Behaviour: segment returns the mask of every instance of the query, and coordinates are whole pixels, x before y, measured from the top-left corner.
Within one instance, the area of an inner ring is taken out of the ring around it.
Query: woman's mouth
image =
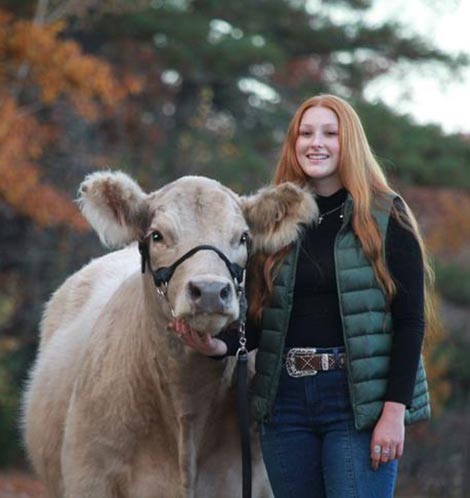
[[[306,157],[311,161],[327,160],[330,156],[327,154],[320,154],[317,153],[313,154],[307,154]]]

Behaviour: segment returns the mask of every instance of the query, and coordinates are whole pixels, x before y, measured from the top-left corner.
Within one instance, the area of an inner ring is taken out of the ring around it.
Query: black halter
[[[163,285],[168,285],[170,280],[178,266],[197,252],[203,250],[210,250],[214,252],[223,260],[227,267],[233,280],[237,283],[238,291],[241,285],[242,285],[245,269],[236,263],[230,261],[224,253],[213,245],[200,245],[193,248],[188,251],[170,266],[166,267],[161,267],[155,270],[151,269],[148,246],[144,240],[139,243],[139,251],[141,255],[141,272],[145,274],[146,266],[147,264],[153,277],[155,285],[158,288]]]

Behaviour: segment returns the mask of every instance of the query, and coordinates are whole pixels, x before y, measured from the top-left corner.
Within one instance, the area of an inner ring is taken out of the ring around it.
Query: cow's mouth
[[[184,317],[185,320],[190,327],[202,334],[209,333],[212,337],[218,334],[232,322],[236,319],[232,314],[212,313],[200,313],[198,314],[192,315]]]

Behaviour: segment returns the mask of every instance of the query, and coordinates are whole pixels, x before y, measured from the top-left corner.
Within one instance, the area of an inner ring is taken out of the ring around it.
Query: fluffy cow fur
[[[254,195],[243,199],[243,211],[252,231],[254,252],[261,251],[268,253],[274,253],[280,248],[288,245],[297,238],[303,224],[308,224],[318,217],[318,208],[313,196],[300,189],[292,183],[286,183],[276,187],[267,187],[262,189]]]
[[[55,292],[46,308],[42,323],[39,351],[24,398],[24,436],[29,456],[36,471],[46,485],[49,498],[182,498],[239,497],[241,486],[239,439],[233,388],[233,359],[218,361],[204,357],[184,346],[167,328],[170,317],[168,304],[158,296],[149,273],[142,275],[136,243],[98,258],[72,276]],[[158,229],[163,241],[149,242],[150,261],[154,268],[171,263],[193,246],[205,243],[216,245],[233,261],[244,266],[247,256],[241,233],[250,230],[255,250],[274,251],[296,239],[299,224],[312,222],[317,211],[311,194],[291,185],[268,188],[244,199],[212,180],[195,177],[185,177],[147,196],[134,181],[122,173],[100,172],[86,178],[80,189],[80,204],[85,215],[107,246],[118,247],[140,240]],[[225,264],[212,251],[201,251],[179,267],[169,285],[168,298],[175,311],[197,329],[215,333],[238,317],[239,308],[235,290],[225,312],[216,316],[196,313],[188,302],[187,284],[194,276],[234,286]],[[255,436],[253,442],[254,498],[271,496]]]

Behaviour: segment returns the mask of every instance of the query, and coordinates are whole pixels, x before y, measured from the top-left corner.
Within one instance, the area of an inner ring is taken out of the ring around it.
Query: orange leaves
[[[80,116],[89,121],[96,120],[104,110],[114,109],[128,94],[140,92],[142,85],[141,80],[132,76],[125,76],[120,79],[116,78],[110,65],[99,58],[81,53],[81,48],[76,42],[60,38],[65,26],[63,22],[40,24],[27,20],[19,20],[0,8],[0,116],[0,197],[18,213],[30,217],[41,226],[66,223],[79,231],[87,226],[71,199],[51,185],[43,182],[44,175],[39,163],[46,148],[52,146],[51,131],[56,134],[63,133],[57,126],[54,130],[51,122],[42,122],[37,114],[38,110],[52,108],[57,101],[66,99]]]
[[[38,225],[43,226],[66,224],[77,230],[87,230],[87,224],[69,198],[50,185],[40,183],[39,169],[32,163],[26,163],[5,172],[4,164],[0,164],[0,175],[4,175],[1,185],[0,192],[7,202],[16,208],[18,212],[35,220]]]
[[[7,36],[4,40],[4,45],[7,53],[12,54],[15,59],[33,62],[39,61],[46,53],[51,59],[53,56],[53,50],[57,42],[57,36],[64,28],[62,21],[47,25],[35,24],[33,22],[25,20],[19,20],[15,21],[12,17],[6,17],[2,26],[4,31]]]
[[[20,214],[27,216],[33,219],[41,226],[67,223],[77,230],[82,230],[86,228],[86,223],[79,213],[72,201],[49,185],[41,183],[41,173],[39,167],[32,161],[41,155],[43,147],[47,140],[47,135],[33,116],[21,116],[12,99],[7,98],[0,105],[0,114],[2,118],[0,125],[0,196]]]
[[[435,223],[428,236],[428,242],[430,247],[433,252],[441,254],[456,254],[460,249],[469,244],[470,238],[470,219],[468,215],[470,212],[470,195],[468,192],[452,190],[444,190],[437,193],[436,199],[438,204],[440,220],[440,225]]]
[[[42,25],[23,20],[15,21],[4,13],[0,18],[0,52],[10,63],[10,70],[21,72],[20,66],[28,69],[24,84],[38,85],[42,104],[51,104],[62,95],[66,95],[70,100],[79,114],[88,120],[96,119],[98,112],[96,100],[108,106],[115,105],[131,92],[138,92],[141,87],[135,79],[130,82],[130,86],[120,82],[113,76],[111,67],[105,62],[93,56],[83,54],[79,45],[75,41],[64,40],[59,37],[65,26],[63,22]]]
[[[434,255],[446,259],[456,256],[467,249],[470,238],[470,218],[468,214],[470,210],[470,195],[467,191],[458,189],[419,187],[402,188],[405,198],[415,213],[422,228],[427,245]]]
[[[451,384],[448,379],[449,365],[449,360],[448,355],[442,353],[442,347],[448,340],[448,333],[442,329],[440,329],[426,335],[424,345],[424,354],[427,378],[429,384],[432,412],[437,415],[441,412],[445,405],[451,394]]]

